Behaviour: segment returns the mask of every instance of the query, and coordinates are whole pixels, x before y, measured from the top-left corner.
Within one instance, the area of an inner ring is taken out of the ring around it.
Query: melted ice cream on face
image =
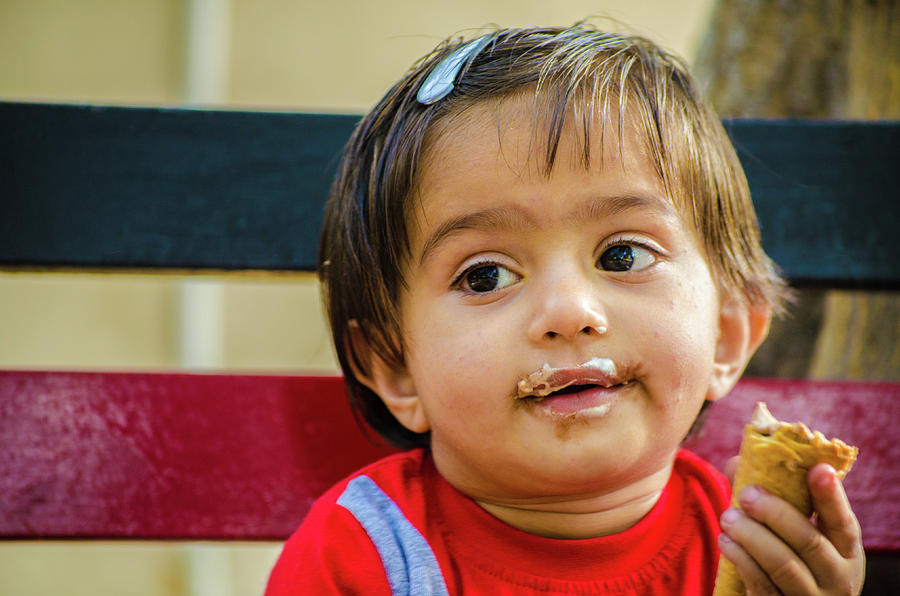
[[[602,372],[611,377],[616,375],[617,371],[614,363],[611,359],[605,358],[595,357],[590,360],[580,365],[580,368],[590,368]]]
[[[560,371],[567,369],[552,368],[546,362],[541,369],[528,375],[517,383],[517,397],[544,397],[549,394],[577,383],[578,379],[559,380]],[[592,372],[597,377],[595,381],[599,383],[616,377],[617,370],[614,362],[607,358],[594,357],[576,368],[585,370],[590,377]]]

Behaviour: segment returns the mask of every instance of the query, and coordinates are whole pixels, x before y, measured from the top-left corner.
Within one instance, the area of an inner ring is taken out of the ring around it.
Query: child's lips
[[[610,412],[619,394],[620,390],[630,385],[630,380],[616,366],[612,360],[605,358],[594,358],[582,364],[574,367],[553,368],[546,364],[539,370],[518,381],[516,398],[527,402],[538,410],[546,413],[554,418],[567,419],[573,416],[590,418],[604,416]]]
[[[544,398],[572,386],[585,386],[585,389],[610,388],[622,384],[623,380],[617,372],[617,367],[612,360],[605,358],[594,358],[576,367],[555,368],[551,367],[546,362],[540,370],[531,373],[517,383],[516,398]]]
[[[612,408],[620,389],[628,385],[616,385],[609,387],[593,385],[595,386],[584,386],[581,390],[569,393],[555,393],[536,400],[535,407],[551,415],[564,417],[576,415],[587,417],[599,417],[608,414]]]

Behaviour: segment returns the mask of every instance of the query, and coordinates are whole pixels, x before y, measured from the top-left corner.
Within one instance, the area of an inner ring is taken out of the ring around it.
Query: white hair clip
[[[476,55],[491,39],[491,35],[485,35],[457,49],[435,67],[422,84],[417,94],[417,100],[424,105],[430,105],[445,97],[453,88],[459,72],[466,60]]]

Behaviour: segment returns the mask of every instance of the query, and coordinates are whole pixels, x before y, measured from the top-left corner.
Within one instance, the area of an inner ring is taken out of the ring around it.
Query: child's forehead
[[[560,137],[553,169],[545,172],[547,133],[534,127],[530,113],[519,103],[504,107],[478,106],[453,122],[441,136],[435,139],[421,173],[415,199],[407,220],[416,246],[431,228],[471,226],[477,221],[487,228],[530,229],[524,222],[563,220],[573,227],[596,222],[600,213],[612,215],[622,209],[643,205],[642,211],[682,218],[668,195],[652,161],[627,126],[621,136],[615,131],[602,135],[595,129],[590,136],[591,158],[586,164],[582,159],[583,140],[574,126],[567,126]]]
[[[665,184],[651,144],[643,133],[633,110],[626,110],[620,115],[618,110],[605,110],[590,104],[569,106],[558,130],[554,129],[553,118],[542,99],[528,92],[474,103],[444,117],[429,130],[417,174],[417,187],[420,192],[428,185],[442,183],[441,176],[466,175],[465,171],[455,173],[451,168],[464,168],[479,160],[499,157],[500,167],[507,166],[519,176],[551,178],[562,169],[576,169],[586,177],[599,174],[611,168],[618,168],[638,176],[651,176],[654,183]]]

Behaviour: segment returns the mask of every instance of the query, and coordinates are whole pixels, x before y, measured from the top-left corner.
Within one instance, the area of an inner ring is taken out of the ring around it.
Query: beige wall
[[[154,103],[175,103],[180,102],[185,9],[182,0],[3,0],[0,4],[0,96],[43,100]]]
[[[230,101],[243,106],[303,106],[308,108],[355,112],[368,109],[413,62],[448,36],[483,26],[568,25],[593,15],[618,28],[627,25],[634,31],[648,36],[684,55],[692,55],[705,24],[711,0],[566,0],[556,1],[514,0],[411,1],[407,0],[300,2],[277,0],[233,0]]]
[[[689,57],[693,55],[713,0],[524,1],[508,0],[409,1],[194,0],[194,7],[208,3],[223,18],[225,49],[217,56],[224,68],[223,92],[203,95],[205,102],[250,107],[360,112],[371,106],[398,75],[442,38],[467,28],[487,25],[568,24],[592,14],[611,17]],[[185,334],[200,333],[218,339],[203,361],[216,368],[267,370],[333,370],[335,366],[314,283],[308,276],[211,280],[214,289],[208,309],[222,319],[221,329],[186,329],[180,320],[197,294],[178,276],[90,275],[0,273],[0,367],[82,367],[172,369],[194,360],[184,357]],[[0,99],[138,104],[178,104],[186,101],[191,3],[187,0],[0,0]],[[208,545],[31,543],[0,545],[0,594],[125,594],[144,595],[259,594],[279,545],[212,546]]]
[[[181,354],[184,331],[179,321],[185,304],[182,295],[185,278],[168,275],[95,275],[28,273],[0,273],[0,367],[112,368],[117,369],[142,368],[162,370],[180,368],[185,364]],[[334,371],[337,367],[320,303],[318,287],[310,274],[262,279],[235,277],[200,279],[219,286],[220,303],[208,306],[221,312],[222,321],[220,355],[203,368],[291,371],[301,370]]]

